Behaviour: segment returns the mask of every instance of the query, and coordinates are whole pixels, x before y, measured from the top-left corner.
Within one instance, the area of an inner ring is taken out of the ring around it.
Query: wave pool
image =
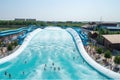
[[[56,28],[53,28],[50,27],[48,28],[43,29],[39,32],[32,38],[27,46],[18,56],[13,59],[2,64],[0,64],[0,79],[26,79],[30,80],[39,79],[65,79],[69,80],[73,79],[94,80],[105,80],[109,79],[109,78],[103,75],[88,65],[81,56],[74,42],[73,37],[64,29],[54,27]]]

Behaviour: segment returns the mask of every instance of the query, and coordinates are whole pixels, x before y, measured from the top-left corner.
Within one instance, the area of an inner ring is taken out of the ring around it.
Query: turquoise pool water
[[[79,53],[76,47],[72,37],[66,30],[58,28],[47,28],[45,29],[44,29],[35,35],[24,50],[19,56],[14,59],[10,61],[0,65],[0,78],[3,79],[26,79],[30,80],[39,79],[74,79],[93,80],[104,80],[109,79],[89,66],[83,59]]]

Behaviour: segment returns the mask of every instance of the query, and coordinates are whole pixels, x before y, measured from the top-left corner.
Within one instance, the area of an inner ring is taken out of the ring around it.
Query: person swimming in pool
[[[4,74],[7,75],[7,74],[6,70]]]
[[[44,72],[46,69],[47,68],[44,68]]]
[[[54,67],[54,72],[56,69],[56,67]]]
[[[25,74],[23,70],[22,74],[23,72],[23,76]]]
[[[23,62],[26,64],[27,62],[28,61]]]
[[[83,64],[85,64],[85,61],[83,59]]]
[[[60,70],[60,67],[58,67],[58,70]]]
[[[45,63],[45,68],[47,66]]]
[[[54,66],[54,63],[51,64]]]
[[[11,74],[9,74],[9,78],[11,78]]]
[[[75,49],[73,49],[73,52],[75,52]]]

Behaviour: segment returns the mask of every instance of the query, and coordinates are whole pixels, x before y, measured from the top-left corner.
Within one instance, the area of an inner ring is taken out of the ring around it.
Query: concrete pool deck
[[[120,74],[119,74],[108,69],[102,66],[93,60],[87,53],[84,48],[82,41],[76,31],[71,28],[67,28],[67,31],[70,32],[73,37],[75,41],[79,51],[81,54],[81,55],[85,60],[88,64],[101,73],[105,75],[110,78],[112,78],[118,80],[120,79]]]

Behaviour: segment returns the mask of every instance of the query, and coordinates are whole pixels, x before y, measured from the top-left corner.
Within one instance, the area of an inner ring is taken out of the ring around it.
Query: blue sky
[[[105,21],[120,21],[120,0],[0,0],[0,19],[6,19],[23,18],[36,18],[37,20],[52,21],[99,21],[101,16],[102,18],[102,20]]]

